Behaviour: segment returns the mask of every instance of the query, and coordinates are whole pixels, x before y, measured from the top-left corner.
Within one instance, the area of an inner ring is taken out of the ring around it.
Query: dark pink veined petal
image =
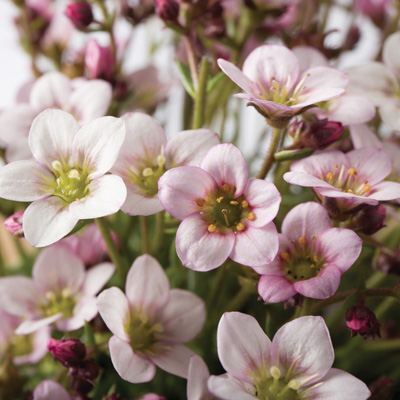
[[[332,224],[328,214],[324,207],[315,202],[309,202],[305,203],[302,203],[290,210],[284,219],[281,230],[284,235],[298,243],[299,237],[305,237],[308,243],[311,244],[312,238],[313,236],[317,236],[328,229],[332,227]]]
[[[200,214],[192,214],[183,220],[178,229],[176,236],[176,248],[178,256],[185,267],[198,271],[208,271],[216,268],[223,264],[225,260],[229,257],[235,244],[236,237],[233,231],[223,234],[208,231],[208,225]]]
[[[171,169],[162,175],[158,182],[159,191],[158,193],[159,199],[165,210],[176,218],[181,220],[195,212],[201,211],[195,200],[206,199],[210,193],[216,192],[217,188],[215,180],[209,173],[198,167],[192,166],[184,166]]]
[[[322,269],[322,271],[319,276],[305,280],[298,281],[293,284],[296,291],[306,297],[318,299],[325,299],[331,297],[335,293],[339,286],[340,282],[341,272],[339,268],[334,265],[328,265]]]
[[[324,377],[321,385],[317,385],[313,388],[307,391],[302,397],[303,399],[308,400],[320,399],[327,400],[366,400],[370,398],[371,393],[367,386],[363,382],[347,372],[333,368],[332,367]]]
[[[237,233],[235,245],[229,257],[236,262],[253,267],[264,265],[274,259],[278,251],[279,247],[278,234],[275,226],[272,222],[261,228],[248,227],[243,231]]]
[[[170,288],[168,279],[163,269],[155,258],[146,254],[136,258],[128,273],[126,281],[126,296],[131,306],[133,306],[135,310],[145,310],[147,313],[152,315],[165,306],[169,298]]]
[[[120,339],[116,336],[112,336],[109,342],[110,355],[114,367],[123,380],[133,383],[138,383],[149,382],[154,378],[156,371],[155,365],[148,359],[134,352],[130,344]]]
[[[195,338],[200,332],[204,324],[206,316],[204,301],[196,295],[186,290],[174,289],[170,291],[169,301],[163,309],[162,313],[159,317],[163,327],[162,340],[173,343],[185,343]]]
[[[331,228],[322,233],[317,239],[315,246],[318,249],[322,252],[326,264],[330,265],[334,265],[340,270],[342,274],[348,270],[354,263],[360,254],[362,249],[362,240],[356,233],[349,229]]]
[[[309,385],[319,381],[328,372],[332,365],[334,360],[334,353],[329,332],[322,317],[316,316],[307,316],[298,318],[287,323],[278,330],[273,339],[271,347],[271,354],[272,364],[282,366],[286,373],[290,367],[294,363],[291,373],[286,379],[290,380],[294,378],[300,383],[305,382]]]
[[[224,143],[212,147],[206,154],[200,163],[200,167],[211,175],[215,180],[218,186],[221,187],[225,184],[229,185],[233,188],[235,188],[235,197],[240,196],[244,191],[248,181],[248,170],[246,162],[243,155],[237,147],[229,143]]]
[[[298,293],[293,287],[293,283],[288,280],[283,276],[265,275],[261,275],[258,285],[258,291],[260,295],[266,303],[276,303],[284,301]]]
[[[255,396],[251,395],[243,383],[238,381],[226,374],[221,376],[211,376],[208,381],[208,387],[210,391],[219,399],[226,400],[254,400]],[[255,395],[255,388],[253,388],[254,392]]]
[[[244,197],[248,202],[255,216],[255,220],[251,221],[246,221],[247,224],[252,227],[257,228],[264,226],[270,222],[276,217],[281,201],[281,196],[275,185],[268,181],[257,179],[250,179],[243,193]]]
[[[223,59],[218,59],[218,64],[222,71],[242,89],[246,92],[253,94],[258,92],[257,84],[248,77],[238,68],[233,64]]]
[[[256,319],[251,316],[237,312],[225,312],[221,318],[218,326],[217,335],[217,345],[219,358],[222,365],[229,375],[241,381],[252,383],[256,372],[264,366],[269,365],[271,341],[261,328]]]
[[[195,353],[190,349],[186,346],[181,344],[168,344],[168,350],[161,352],[151,356],[151,360],[160,368],[167,372],[180,377],[187,379],[189,363],[190,359]]]
[[[197,129],[195,130],[187,130],[178,133],[168,140],[165,150],[166,161],[165,165],[167,169],[179,166],[189,165],[198,166],[206,153],[211,147],[220,143],[218,135],[214,132],[208,129]]]

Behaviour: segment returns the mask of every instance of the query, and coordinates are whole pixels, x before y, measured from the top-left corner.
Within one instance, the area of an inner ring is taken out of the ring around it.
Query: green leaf
[[[210,93],[221,80],[226,76],[225,73],[221,72],[210,79],[207,85],[207,93]]]
[[[195,91],[192,79],[190,72],[190,68],[186,65],[178,61],[178,68],[181,80],[183,85],[185,89],[188,93],[194,100],[195,97]]]
[[[274,154],[274,157],[276,161],[285,161],[301,159],[307,157],[313,153],[314,151],[313,149],[305,148],[304,148],[300,150],[285,150],[278,152]]]

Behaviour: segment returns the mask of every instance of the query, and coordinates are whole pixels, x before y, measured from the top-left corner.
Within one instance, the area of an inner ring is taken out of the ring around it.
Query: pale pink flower
[[[7,230],[11,233],[12,233],[14,237],[20,238],[24,236],[22,221],[23,221],[23,212],[19,212],[10,216],[4,221],[4,225]]]
[[[223,400],[248,400],[273,398],[315,400],[365,400],[369,398],[370,392],[364,383],[349,373],[335,368],[331,368],[334,360],[334,353],[329,332],[322,317],[316,316],[307,316],[299,318],[287,323],[278,330],[272,341],[265,334],[255,319],[251,316],[235,312],[230,312],[223,315],[219,323],[217,334],[218,355],[222,365],[227,373],[221,376],[211,376],[208,382],[209,390]]]
[[[213,400],[218,398],[211,394],[208,388],[207,384],[210,374],[207,366],[201,357],[197,355],[193,355],[190,360],[188,372],[187,385],[187,400]]]
[[[34,333],[27,335],[19,335],[15,334],[15,329],[22,323],[21,318],[9,313],[6,311],[0,308],[0,359],[4,359],[6,353],[13,355],[13,363],[16,365],[27,364],[25,363],[35,364],[41,360],[47,353],[46,343],[50,338],[50,331],[49,327],[43,327]]]
[[[81,78],[71,79],[59,72],[48,72],[34,82],[29,94],[29,101],[25,103],[20,103],[0,113],[0,139],[6,147],[6,158],[8,162],[32,158],[28,143],[28,134],[33,120],[39,113],[47,108],[58,108],[73,114],[80,124],[85,124],[106,114],[112,99],[112,86],[107,82],[100,80],[87,81]]]
[[[308,202],[297,206],[288,213],[282,223],[282,232],[279,236],[279,249],[278,254],[272,263],[254,269],[261,275],[258,286],[259,293],[265,302],[272,303],[284,301],[298,293],[311,298],[324,299],[333,295],[339,286],[341,275],[349,269],[357,259],[362,249],[362,240],[352,231],[348,229],[333,228],[327,212],[322,205],[312,202]]]
[[[111,80],[112,77],[115,71],[115,57],[110,48],[108,47],[100,46],[96,39],[90,39],[86,45],[85,56],[85,66],[87,70],[90,79],[98,79]]]
[[[33,122],[29,137],[29,143],[34,159],[17,161],[0,168],[0,197],[16,201],[34,201],[24,212],[23,223],[25,237],[33,246],[42,247],[54,243],[69,233],[80,219],[92,219],[116,213],[126,199],[126,188],[121,178],[114,175],[106,175],[116,160],[125,135],[125,128],[122,120],[112,117],[101,117],[81,127],[72,115],[60,110],[49,109],[42,112]]]
[[[43,380],[35,389],[33,392],[33,400],[72,400],[72,398],[64,387],[57,382],[49,380]]]
[[[125,140],[118,159],[111,171],[123,178],[128,191],[126,200],[121,209],[129,215],[148,215],[155,214],[163,210],[158,194],[158,180],[169,169],[184,165],[197,165],[205,154],[211,147],[219,142],[218,136],[213,132],[207,129],[203,129],[183,131],[175,135],[168,142],[164,129],[154,118],[142,113],[132,113],[126,115],[124,119],[126,130]]]
[[[381,201],[393,200],[400,197],[400,184],[383,180],[392,172],[392,164],[390,159],[382,149],[366,148],[358,149],[345,153],[338,151],[326,151],[292,163],[290,172],[286,173],[283,177],[288,183],[313,188],[319,197],[335,198],[339,206],[344,209],[349,209],[361,204],[377,205]]]
[[[248,171],[246,162],[240,150],[231,144],[220,144],[211,148],[202,160],[199,167],[190,166],[178,167],[166,172],[159,181],[159,198],[166,211],[181,221],[176,237],[176,251],[184,266],[199,271],[207,271],[218,267],[229,257],[234,261],[249,266],[259,266],[272,261],[278,251],[278,238],[275,226],[272,222],[278,211],[281,197],[275,186],[270,182],[258,179],[248,179]]]
[[[201,330],[205,320],[205,308],[203,300],[192,293],[181,289],[170,289],[168,278],[159,263],[152,257],[148,255],[143,255],[135,260],[127,276],[125,295],[119,288],[113,287],[102,292],[98,297],[97,301],[99,312],[105,323],[113,334],[109,342],[111,359],[115,369],[123,379],[133,383],[147,382],[152,380],[156,371],[156,366],[172,374],[186,378],[190,357],[195,353],[183,344],[194,339]]]
[[[97,314],[96,300],[95,296],[111,277],[115,268],[112,263],[102,263],[86,271],[81,260],[64,248],[58,247],[50,247],[41,251],[36,260],[32,272],[33,279],[22,276],[16,276],[0,278],[0,286],[1,290],[0,297],[1,303],[8,312],[24,318],[23,322],[19,325],[15,332],[19,334],[28,334],[55,322],[58,329],[62,331],[72,331],[83,327],[85,322],[93,319]]]
[[[400,130],[400,54],[398,50],[400,45],[400,32],[396,32],[388,37],[383,46],[383,63],[377,62],[371,62],[348,69],[350,81],[349,88],[349,92],[365,96],[377,106],[383,122],[393,129]]]
[[[343,94],[347,83],[347,74],[332,68],[323,66],[310,68],[301,73],[299,62],[295,54],[284,46],[274,45],[262,45],[254,50],[246,59],[243,65],[243,71],[239,70],[235,65],[222,59],[217,60],[220,68],[239,86],[247,93],[235,96],[246,99],[263,114],[271,125],[283,128],[293,116],[303,112],[306,107],[335,98]]]

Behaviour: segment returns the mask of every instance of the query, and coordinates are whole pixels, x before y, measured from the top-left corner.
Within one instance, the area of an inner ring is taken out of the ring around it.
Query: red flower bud
[[[380,337],[380,325],[374,313],[366,306],[360,304],[350,307],[345,313],[346,324],[351,331],[353,337],[359,334],[365,339],[370,338],[368,339],[374,340],[376,336]]]
[[[72,22],[77,29],[82,29],[88,27],[93,21],[93,16],[92,12],[91,5],[85,1],[78,1],[69,4],[66,9],[65,13]]]
[[[179,15],[179,3],[175,0],[157,0],[156,5],[156,10],[159,17],[165,21],[174,22],[176,21]]]
[[[22,221],[23,217],[23,212],[19,212],[10,216],[4,221],[4,225],[6,229],[16,237],[20,238],[24,236]]]
[[[73,338],[64,339],[58,340],[51,338],[47,344],[47,348],[50,353],[61,362],[64,366],[69,367],[74,366],[80,364],[86,355],[86,348],[84,344],[79,339]]]
[[[326,119],[321,120],[317,120],[309,124],[308,127],[303,130],[301,134],[301,139],[304,145],[312,149],[317,149],[322,148],[326,146],[336,140],[342,134],[343,130],[343,125],[339,122],[333,121],[329,121]]]

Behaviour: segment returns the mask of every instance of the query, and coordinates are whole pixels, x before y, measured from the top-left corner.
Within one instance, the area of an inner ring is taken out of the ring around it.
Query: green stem
[[[206,93],[208,80],[208,75],[209,65],[207,57],[203,56],[200,67],[198,88],[196,92],[194,112],[193,123],[193,129],[198,129],[202,127],[204,122],[205,108]]]
[[[222,290],[223,284],[227,275],[227,269],[225,264],[218,269],[217,274],[215,277],[211,290],[207,300],[207,311],[208,309],[209,311],[210,307],[215,307]]]
[[[139,219],[140,221],[141,239],[142,254],[150,254],[150,246],[148,238],[149,238],[148,219],[148,218],[144,216],[140,216]]]
[[[118,274],[122,280],[124,282],[127,271],[124,260],[123,259],[113,240],[111,235],[110,230],[106,221],[104,218],[96,218],[95,221],[106,244],[109,255],[116,268]]]
[[[156,222],[155,223],[155,231],[153,240],[151,248],[151,254],[153,255],[157,255],[160,251],[162,247],[164,240],[164,212],[160,212],[155,215]]]
[[[235,297],[228,303],[226,307],[226,311],[230,311],[241,310],[248,300],[253,294],[246,286],[242,286],[241,288]]]
[[[377,306],[375,310],[375,314],[378,320],[383,318],[384,316],[389,310],[389,309],[399,300],[394,297],[390,297],[386,298]]]
[[[275,160],[274,155],[276,152],[281,138],[281,134],[283,130],[278,128],[274,128],[273,131],[269,149],[265,158],[263,164],[259,173],[257,176],[258,179],[264,179],[267,175]]]

